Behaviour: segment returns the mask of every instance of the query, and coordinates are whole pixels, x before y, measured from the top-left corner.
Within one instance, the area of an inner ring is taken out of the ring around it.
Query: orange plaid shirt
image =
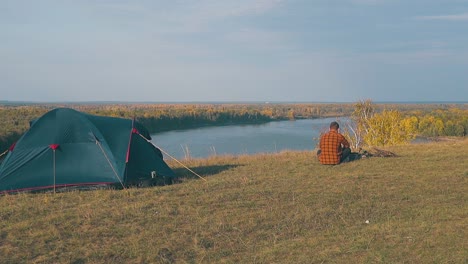
[[[349,148],[350,146],[348,142],[345,137],[334,130],[330,130],[330,131],[322,136],[320,140],[320,145],[321,153],[319,156],[319,161],[323,164],[339,164],[342,152],[342,148]]]

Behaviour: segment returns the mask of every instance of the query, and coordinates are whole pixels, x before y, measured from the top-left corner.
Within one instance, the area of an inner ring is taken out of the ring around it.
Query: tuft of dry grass
[[[248,156],[222,156],[184,161],[187,165],[208,180],[203,181],[175,163],[171,165],[182,181],[172,186],[122,190],[75,191],[55,194],[49,193],[8,195],[0,197],[0,263],[278,263],[465,263],[468,259],[468,252],[466,231],[468,226],[468,155],[463,155],[468,146],[468,140],[463,140],[387,148],[400,156],[392,158],[371,158],[335,166],[326,166],[318,164],[314,152],[306,151],[300,152],[288,151],[275,154],[263,154]]]

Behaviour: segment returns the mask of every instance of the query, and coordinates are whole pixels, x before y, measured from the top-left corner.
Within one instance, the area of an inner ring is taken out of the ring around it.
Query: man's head
[[[337,130],[339,129],[339,125],[336,121],[332,121],[334,122],[331,122],[330,126],[330,130]]]

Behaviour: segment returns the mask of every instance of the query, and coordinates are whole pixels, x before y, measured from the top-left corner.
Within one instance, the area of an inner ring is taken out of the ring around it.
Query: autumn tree
[[[371,100],[367,99],[358,102],[354,104],[354,110],[348,122],[345,122],[345,126],[343,128],[344,133],[348,140],[352,148],[357,149],[364,145],[364,137],[368,132],[368,123],[369,118],[373,116],[375,112],[375,108]]]
[[[417,119],[411,117],[403,118],[401,113],[396,110],[385,110],[380,113],[375,114],[367,120],[366,125],[367,123],[368,130],[364,137],[364,141],[369,145],[378,146],[383,146],[403,144],[407,143],[415,137],[417,125]]]
[[[357,149],[363,145],[382,146],[402,144],[407,143],[416,136],[418,121],[416,117],[410,117],[404,118],[402,114],[397,110],[384,110],[380,113],[376,113],[375,108],[371,100],[359,101],[354,105],[355,109],[351,117],[351,122],[347,123],[345,127],[345,134],[353,148]]]

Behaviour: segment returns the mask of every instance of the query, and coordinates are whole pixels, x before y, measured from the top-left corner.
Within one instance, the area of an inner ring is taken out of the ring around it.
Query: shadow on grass
[[[236,167],[240,166],[242,166],[237,164],[235,165],[228,164],[226,165],[220,165],[202,166],[191,168],[189,168],[200,176],[203,177],[211,176]],[[187,169],[185,168],[178,168],[173,170],[176,176],[176,179],[182,180],[187,179],[199,179],[199,177]]]
[[[136,184],[131,185],[124,188],[121,184],[103,185],[77,186],[70,186],[57,188],[56,190],[50,187],[42,189],[26,191],[17,191],[6,193],[0,192],[0,195],[26,193],[60,193],[78,191],[112,190],[120,190],[130,188],[150,188],[158,186],[170,185],[180,183],[185,180],[192,179],[200,179],[199,177],[187,169],[185,168],[177,168],[173,170],[175,174],[175,178],[173,179],[163,177],[154,179],[144,180]],[[222,172],[243,165],[234,165],[229,164],[225,165],[221,165],[203,166],[189,168],[203,178],[217,174]]]

